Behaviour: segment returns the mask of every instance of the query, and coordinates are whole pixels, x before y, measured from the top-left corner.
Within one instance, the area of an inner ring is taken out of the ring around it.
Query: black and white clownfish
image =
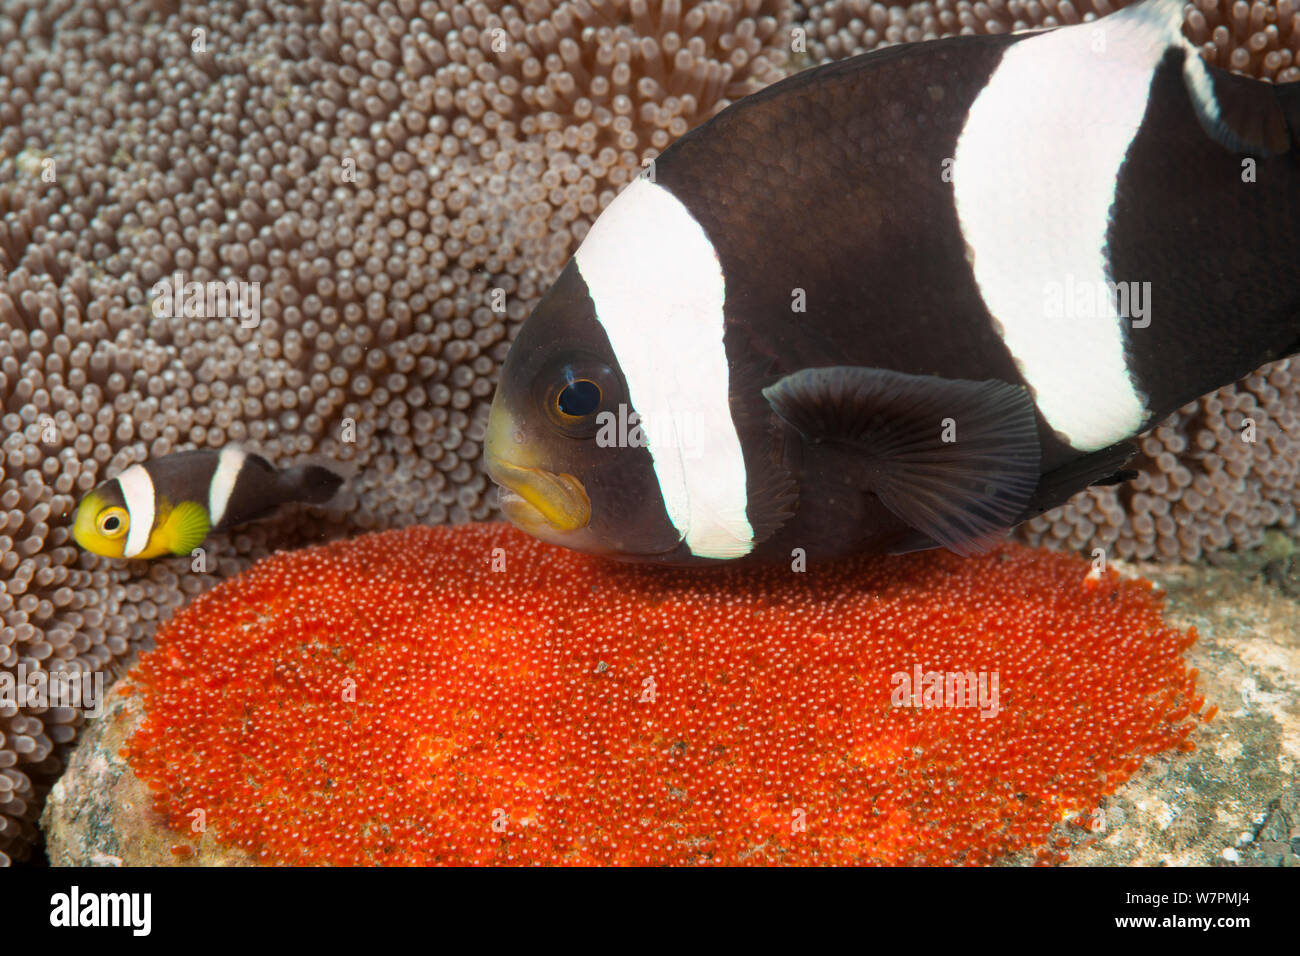
[[[489,422],[485,459],[507,516],[523,530],[556,544],[622,558],[689,564],[740,559],[906,551],[943,546],[963,555],[983,550],[1017,523],[1063,502],[1088,485],[1124,481],[1135,436],[1195,398],[1300,347],[1300,86],[1259,83],[1207,65],[1182,33],[1182,0],[1147,0],[1094,22],[1016,35],[966,36],[889,48],[803,72],[739,101],[677,141],[609,204],[519,333],[507,356]]]
[[[130,467],[87,493],[76,507],[72,537],[83,549],[105,557],[147,558],[190,554],[213,530],[219,531],[265,516],[282,504],[294,500],[318,505],[327,502],[341,485],[344,478],[323,466],[308,464],[277,470],[264,457],[231,445],[220,450],[195,450],[176,453]]]

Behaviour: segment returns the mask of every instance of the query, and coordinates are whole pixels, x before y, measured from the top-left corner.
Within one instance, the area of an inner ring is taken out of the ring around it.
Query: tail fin
[[[343,477],[330,469],[316,464],[305,464],[286,468],[280,472],[280,483],[289,499],[316,505],[325,504],[333,497],[343,483]]]

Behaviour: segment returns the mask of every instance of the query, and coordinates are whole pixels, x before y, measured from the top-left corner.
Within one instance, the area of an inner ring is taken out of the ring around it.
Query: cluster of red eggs
[[[171,824],[187,831],[198,809],[221,840],[270,863],[583,863],[984,863],[1015,849],[1042,845],[1065,815],[1089,810],[1152,753],[1183,746],[1202,704],[1181,654],[1196,636],[1166,627],[1150,585],[1093,575],[1080,558],[1007,545],[984,557],[965,560],[944,552],[854,560],[799,572],[784,568],[693,573],[616,565],[544,545],[503,525],[410,528],[275,556],[199,598],[166,626],[130,677],[147,715],[126,753]],[[971,699],[933,687],[926,674],[972,676]]]

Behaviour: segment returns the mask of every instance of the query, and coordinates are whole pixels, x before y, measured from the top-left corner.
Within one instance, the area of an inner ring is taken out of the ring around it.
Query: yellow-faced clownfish
[[[119,475],[98,485],[80,501],[75,512],[73,537],[86,550],[107,557],[147,558],[188,554],[214,530],[223,530],[267,515],[281,504],[292,500],[322,505],[332,497],[344,479],[328,469],[317,465],[301,465],[278,471],[263,457],[233,446],[219,450],[184,451],[127,468]]]
[[[984,549],[1013,526],[1091,485],[1126,481],[1135,437],[1188,402],[1300,347],[1300,85],[1257,82],[1207,65],[1182,33],[1182,0],[1146,0],[1093,22],[1015,35],[968,36],[902,45],[806,71],[740,100],[672,145],[609,204],[518,334],[505,360],[488,427],[485,458],[507,516],[523,530],[559,545],[623,558],[686,564],[914,550],[942,546],[964,555]]]

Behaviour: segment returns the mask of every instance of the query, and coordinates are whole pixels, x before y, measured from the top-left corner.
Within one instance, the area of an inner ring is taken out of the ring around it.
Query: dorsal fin
[[[1196,50],[1187,50],[1184,66],[1184,76],[1197,116],[1208,135],[1231,151],[1267,158],[1288,152],[1294,145],[1296,134],[1294,124],[1300,123],[1300,110],[1288,124],[1287,104],[1294,99],[1290,89],[1239,75],[1205,64]]]
[[[1276,85],[1237,75],[1205,63],[1198,49],[1184,33],[1185,5],[1182,0],[1143,0],[1103,19],[1125,18],[1163,36],[1169,48],[1182,51],[1184,83],[1196,114],[1206,134],[1232,152],[1267,157],[1287,152],[1295,141],[1295,126],[1288,127],[1288,112]]]

